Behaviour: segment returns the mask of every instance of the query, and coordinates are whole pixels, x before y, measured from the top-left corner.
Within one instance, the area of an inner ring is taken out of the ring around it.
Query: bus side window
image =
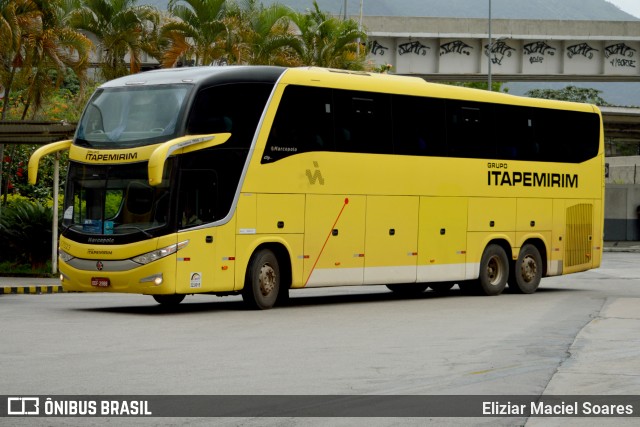
[[[445,156],[447,152],[445,132],[445,105],[443,100],[439,99],[410,96],[395,95],[392,99],[393,116],[394,148],[396,154],[409,155]]]
[[[295,154],[314,151],[333,151],[333,109],[330,89],[306,87],[290,85],[285,90],[273,123],[265,150],[262,159],[262,163],[273,162]]]
[[[337,151],[349,152],[372,153],[389,154],[393,153],[391,102],[391,96],[383,93],[357,92],[338,90],[334,90],[335,122],[336,147]]]
[[[487,104],[453,101],[447,101],[447,142],[450,150],[449,155],[453,157],[478,158],[495,158],[495,143],[488,134],[490,117],[489,113],[490,109]]]

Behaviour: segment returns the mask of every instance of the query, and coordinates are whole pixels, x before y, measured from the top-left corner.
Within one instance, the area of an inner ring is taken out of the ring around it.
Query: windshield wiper
[[[118,230],[127,229],[134,229],[144,234],[144,236],[148,238],[152,238],[154,236],[145,230],[137,226],[133,225],[121,225],[117,227]]]

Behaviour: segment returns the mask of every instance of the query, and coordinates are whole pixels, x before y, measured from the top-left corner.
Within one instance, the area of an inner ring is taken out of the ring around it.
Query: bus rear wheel
[[[161,295],[153,295],[154,300],[158,303],[164,306],[174,306],[180,304],[184,300],[185,296],[184,294],[165,294]]]
[[[242,293],[243,299],[247,306],[254,309],[267,309],[272,308],[278,298],[280,287],[280,270],[277,258],[271,250],[267,249],[262,249],[254,253],[249,263],[245,280],[245,284]]]
[[[526,244],[521,249],[517,260],[510,274],[509,283],[510,290],[516,293],[530,294],[536,291],[540,283],[542,276],[542,259],[539,251],[534,245]]]
[[[484,295],[491,296],[499,295],[505,289],[509,275],[509,261],[505,251],[502,247],[496,244],[490,244],[485,250],[481,258],[479,279],[478,280],[481,290]]]

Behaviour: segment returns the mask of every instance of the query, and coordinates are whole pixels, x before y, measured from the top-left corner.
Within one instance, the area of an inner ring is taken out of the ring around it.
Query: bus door
[[[218,179],[215,169],[184,169],[179,174],[177,204],[178,242],[189,240],[188,244],[177,253],[177,264],[176,293],[193,293],[214,291],[216,256],[216,227],[205,227],[215,220],[214,216],[215,208],[218,197]]]

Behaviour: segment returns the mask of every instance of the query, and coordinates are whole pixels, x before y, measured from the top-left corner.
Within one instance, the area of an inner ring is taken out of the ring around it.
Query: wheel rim
[[[267,296],[275,289],[276,283],[276,274],[274,269],[268,264],[264,264],[260,269],[259,280],[260,291],[263,296]]]
[[[495,286],[501,283],[504,270],[500,258],[497,256],[492,256],[487,264],[487,277],[490,285]]]
[[[524,281],[528,283],[534,280],[537,275],[537,264],[535,260],[532,256],[526,256],[523,260],[521,266],[521,276]]]

